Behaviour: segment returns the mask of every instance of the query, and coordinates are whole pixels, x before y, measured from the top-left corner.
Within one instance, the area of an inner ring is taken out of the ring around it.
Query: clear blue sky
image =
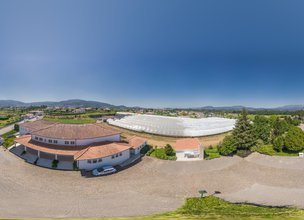
[[[229,0],[177,0],[99,1],[46,1],[0,0],[0,99],[13,99],[25,101],[60,100],[78,98],[132,106],[173,107],[192,107],[210,105],[220,106],[229,105],[263,106],[267,107],[289,104],[304,104],[304,0],[298,0]]]

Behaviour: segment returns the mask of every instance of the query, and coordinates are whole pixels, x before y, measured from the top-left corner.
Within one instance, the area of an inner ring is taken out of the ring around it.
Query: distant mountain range
[[[69,100],[55,102],[51,101],[37,102],[31,102],[27,103],[14,100],[0,100],[0,107],[24,107],[37,106],[60,107],[86,107],[109,108],[118,108],[120,109],[129,108],[123,105],[114,105],[106,103],[95,101],[91,101],[76,99],[73,99]],[[232,110],[238,111],[243,109],[244,108],[251,111],[266,110],[287,111],[291,111],[304,110],[304,105],[287,105],[285,106],[273,108],[260,108],[240,106],[223,106],[221,107],[207,106],[195,108],[191,108],[191,109],[202,110],[223,110],[234,111]],[[141,108],[139,107],[133,107],[136,108]]]
[[[288,105],[279,107],[271,108],[258,108],[254,107],[238,106],[223,106],[221,107],[207,106],[196,108],[194,109],[207,110],[218,110],[239,111],[245,108],[246,109],[250,111],[268,110],[279,111],[293,111],[304,110],[304,105]]]
[[[120,105],[118,106],[106,103],[95,101],[89,101],[77,99],[72,99],[70,100],[61,101],[55,102],[51,101],[35,102],[31,102],[27,103],[14,100],[0,100],[0,107],[22,107],[39,106],[58,107],[87,107],[106,108],[126,108],[126,106]]]

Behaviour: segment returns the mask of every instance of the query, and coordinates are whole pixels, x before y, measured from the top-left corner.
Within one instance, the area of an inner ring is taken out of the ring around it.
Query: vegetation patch
[[[150,149],[147,153],[147,155],[161,159],[166,160],[177,160],[176,153],[172,147],[172,146],[168,144],[163,148],[155,148]]]
[[[220,154],[217,147],[215,147],[209,146],[209,147],[204,149],[204,158],[205,160],[209,160],[213,159],[221,157],[220,156]]]
[[[214,218],[218,219],[237,218],[264,218],[285,217],[300,216],[304,214],[303,210],[301,210],[290,208],[279,208],[265,207],[253,205],[245,204],[236,204],[228,202],[216,197],[210,196],[202,198],[188,198],[185,203],[181,208],[173,213],[185,216],[198,216],[202,218]]]
[[[52,168],[56,169],[58,165],[59,161],[57,160],[53,160],[52,163]]]
[[[296,156],[300,152],[304,150],[304,133],[298,126],[302,120],[288,116],[281,117],[277,116],[272,116],[268,117],[256,115],[252,121],[249,118],[246,110],[243,110],[231,135],[225,137],[222,143],[219,144],[219,154],[227,156],[236,154],[242,157],[246,157],[252,152],[256,151],[260,153],[275,156]]]
[[[6,148],[7,148],[13,145],[14,144],[14,140],[16,137],[15,135],[16,131],[14,130],[12,130],[8,132],[2,135],[2,136],[4,140],[3,146]]]
[[[258,148],[257,147],[257,152],[258,152],[262,154],[273,156],[298,156],[298,153],[291,152],[277,151],[275,150],[273,145],[269,144],[270,145],[264,145]]]
[[[92,118],[88,117],[81,117],[65,116],[67,117],[61,116],[55,116],[51,117],[44,117],[43,119],[48,121],[55,122],[70,124],[79,124],[92,123],[96,122],[96,120]]]

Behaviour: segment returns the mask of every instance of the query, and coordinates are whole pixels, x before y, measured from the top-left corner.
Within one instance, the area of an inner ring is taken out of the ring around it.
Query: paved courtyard
[[[165,161],[147,157],[135,165],[114,175],[94,178],[82,178],[79,172],[51,170],[28,164],[8,151],[4,151],[1,147],[0,154],[0,218],[41,218],[54,217],[58,218],[107,217],[147,215],[173,210],[181,206],[185,198],[191,196],[198,196],[198,190],[205,189],[210,193],[217,191],[222,192],[221,197],[233,201],[244,201],[260,203],[271,205],[292,205],[304,208],[304,158],[271,157],[255,154],[244,160],[238,157],[228,158],[221,158],[209,161],[197,161],[187,162]]]

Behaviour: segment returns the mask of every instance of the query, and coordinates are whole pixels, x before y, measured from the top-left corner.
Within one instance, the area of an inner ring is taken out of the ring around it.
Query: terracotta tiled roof
[[[27,122],[20,124],[20,126],[30,129],[32,131],[43,129],[51,126],[57,123],[53,122],[52,122],[44,120],[35,120],[37,121]]]
[[[64,146],[48,144],[39,142],[32,140],[31,139],[31,135],[25,135],[15,139],[16,142],[20,144],[35,150],[52,154],[63,155],[74,155],[84,148],[83,146]]]
[[[65,139],[69,140],[82,139],[96,138],[101,137],[111,136],[117,134],[121,134],[118,130],[100,125],[98,124],[60,124],[58,123],[43,129],[37,130],[32,133],[34,135],[40,136],[57,139]]]
[[[128,143],[134,148],[136,148],[144,144],[147,140],[143,138],[135,136],[132,137],[128,139]]]
[[[198,138],[185,138],[183,139],[178,139],[176,142],[175,147],[174,145],[175,150],[199,150],[199,148],[201,144],[201,143]]]
[[[131,148],[131,146],[125,143],[115,142],[116,143],[111,142],[113,143],[107,143],[91,146],[78,152],[78,153],[74,155],[74,160],[84,160],[101,158],[106,157],[117,154],[121,152],[125,151]]]
[[[90,145],[84,146],[66,146],[58,145],[43,143],[33,140],[31,140],[31,135],[25,135],[15,139],[16,142],[32,149],[47,153],[61,155],[67,155],[74,156],[74,160],[81,160],[94,159],[101,158],[113,155],[122,152],[131,148],[136,148],[134,143],[130,144],[127,142],[107,142],[95,143]],[[133,137],[133,142],[142,143],[144,142],[139,142],[140,138],[137,141],[137,137]]]

